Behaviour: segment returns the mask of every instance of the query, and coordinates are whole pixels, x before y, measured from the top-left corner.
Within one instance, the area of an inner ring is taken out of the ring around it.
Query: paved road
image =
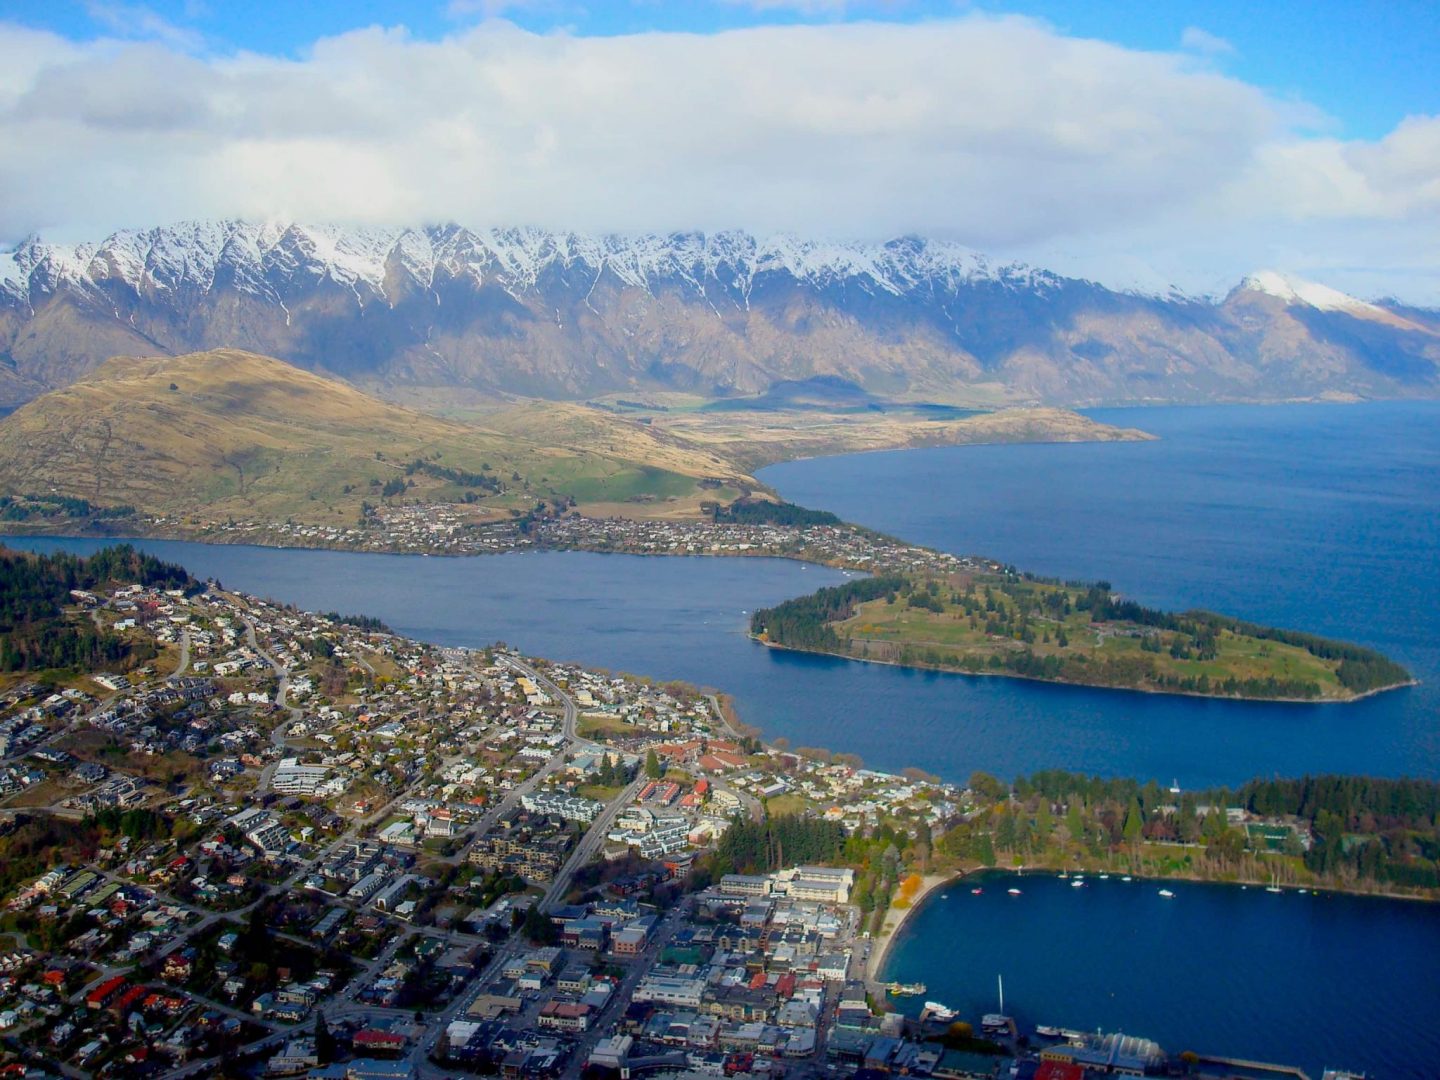
[[[564,897],[576,872],[598,854],[612,823],[621,810],[629,804],[647,781],[642,774],[621,791],[589,825],[584,836],[555,877],[540,902],[541,910],[548,910]],[[604,749],[598,745],[579,739],[577,732],[578,708],[573,698],[553,681],[518,659],[502,655],[499,659],[501,663],[527,676],[549,695],[560,702],[564,711],[562,730],[565,740],[565,748],[552,757],[527,783],[529,789],[562,764],[569,749]],[[518,802],[518,789],[508,795]]]
[[[685,907],[679,904],[665,915],[651,943],[644,952],[630,961],[630,966],[620,984],[607,1000],[606,1004],[595,1017],[589,1029],[580,1037],[573,1054],[562,1075],[562,1080],[577,1080],[597,1042],[603,1038],[618,1013],[623,1011],[639,982],[652,967],[660,954],[684,922],[681,912]]]
[[[497,658],[500,663],[529,678],[548,694],[560,702],[564,710],[562,731],[567,741],[573,741],[577,739],[578,708],[573,698],[547,677],[517,658],[501,654]]]
[[[565,764],[566,757],[572,750],[591,748],[594,744],[579,740],[577,734],[578,709],[573,699],[551,680],[517,658],[501,655],[497,657],[499,663],[529,678],[561,705],[563,710],[562,733],[565,740],[561,748],[530,777],[512,788],[481,817],[471,841],[459,852],[442,861],[455,863],[464,860],[474,843],[485,836],[501,819],[508,815],[519,805],[522,798],[531,792],[548,777]]]
[[[568,892],[575,873],[597,856],[605,841],[611,825],[618,813],[631,803],[645,784],[649,782],[643,773],[622,790],[589,825],[583,837],[548,887],[540,903],[541,910],[548,910],[563,899]]]
[[[191,659],[191,640],[188,627],[181,630],[181,653],[175,670],[169,677],[170,681],[178,680],[188,670]]]
[[[289,669],[261,648],[257,640],[254,623],[248,616],[240,615],[245,626],[247,645],[271,667],[279,679],[275,701],[276,706],[289,711],[289,717],[276,725],[271,734],[272,743],[283,752],[288,746],[286,733],[290,725],[302,719],[304,713],[300,708],[288,705]],[[277,759],[263,766],[257,785],[257,792],[262,794],[268,791],[274,773],[279,763]]]

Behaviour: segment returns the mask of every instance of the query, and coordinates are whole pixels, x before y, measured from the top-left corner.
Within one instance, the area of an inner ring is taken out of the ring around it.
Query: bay
[[[1440,991],[1429,959],[1440,954],[1440,913],[1431,905],[1287,890],[1280,894],[1226,885],[1167,882],[1174,899],[1159,897],[1160,883],[1087,877],[1084,889],[1051,875],[991,874],[950,884],[925,899],[898,934],[885,965],[884,979],[925,983],[925,998],[891,998],[898,1008],[914,1016],[924,999],[940,1001],[977,1026],[981,1014],[997,1010],[997,976],[1003,975],[1006,1009],[1026,1031],[1041,1023],[1081,1030],[1117,1031],[1152,1038],[1172,1055],[1185,1050],[1301,1066],[1314,1078],[1325,1068],[1343,1067],[1390,1079],[1432,1077],[1440,1057]]]

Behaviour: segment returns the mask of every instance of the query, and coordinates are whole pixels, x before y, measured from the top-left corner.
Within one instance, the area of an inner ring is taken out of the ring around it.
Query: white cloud
[[[203,45],[203,36],[194,30],[178,26],[144,5],[115,2],[111,0],[87,0],[85,8],[90,18],[115,37],[126,39],[155,41],[177,50],[188,52],[198,51]],[[187,16],[191,16],[192,9],[187,5]]]
[[[1226,39],[1198,27],[1191,26],[1183,30],[1180,42],[1182,49],[1210,56],[1226,56],[1235,54],[1236,50],[1232,43]]]
[[[417,41],[402,30],[366,29],[319,41],[299,60],[249,54],[201,58],[164,42],[78,44],[0,25],[0,145],[23,149],[0,156],[0,240],[38,229],[75,235],[194,216],[235,216],[388,223],[530,224],[617,231],[737,227],[868,238],[910,231],[953,237],[994,252],[1065,256],[1065,269],[1102,279],[1138,262],[1189,288],[1268,264],[1306,272],[1309,262],[1382,251],[1393,267],[1419,264],[1426,244],[1434,251],[1440,120],[1417,116],[1373,144],[1310,135],[1312,116],[1177,53],[1147,53],[1069,37],[1033,20],[979,16],[916,25],[860,24],[757,28],[710,35],[652,33],[598,38],[532,33],[492,20],[438,41]]]

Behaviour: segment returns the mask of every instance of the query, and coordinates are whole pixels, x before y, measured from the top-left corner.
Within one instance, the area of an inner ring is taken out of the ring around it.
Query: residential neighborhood
[[[743,874],[714,879],[710,854],[735,821],[798,811],[852,830],[887,819],[937,826],[960,809],[960,790],[767,747],[730,725],[717,701],[690,689],[524,658],[504,650],[444,650],[406,640],[363,620],[347,624],[212,587],[195,593],[133,586],[71,596],[78,612],[154,646],[155,659],[128,672],[97,672],[59,690],[18,680],[0,696],[4,780],[0,843],[25,855],[6,861],[0,1025],[19,1060],[66,1075],[236,1075],[419,1076],[482,1062],[516,1075],[576,1075],[590,1063],[643,1061],[647,1055],[712,1073],[813,1059],[822,1046],[815,1019],[863,977],[861,912],[847,904],[854,871],[813,865],[771,874],[758,892]]]

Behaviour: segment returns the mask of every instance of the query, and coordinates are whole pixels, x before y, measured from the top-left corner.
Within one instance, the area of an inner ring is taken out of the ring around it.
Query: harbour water
[[[1006,1009],[1026,1032],[1041,1024],[1084,1030],[1122,1031],[1153,1039],[1172,1055],[1185,1050],[1301,1066],[1316,1080],[1324,1067],[1345,1067],[1389,1080],[1434,1078],[1440,1058],[1440,992],[1430,959],[1440,954],[1440,912],[1430,905],[1287,890],[1279,894],[1227,885],[1086,879],[1083,889],[1053,875],[988,874],[978,880],[984,892],[972,895],[973,878],[934,891],[901,929],[889,955],[882,978],[925,983],[925,998],[943,1003],[977,1026],[981,1014],[997,1010],[997,976],[1003,975]],[[921,998],[894,998],[895,1006],[913,1015],[921,1009]],[[1158,895],[1162,886],[1176,894],[1169,900]]]

